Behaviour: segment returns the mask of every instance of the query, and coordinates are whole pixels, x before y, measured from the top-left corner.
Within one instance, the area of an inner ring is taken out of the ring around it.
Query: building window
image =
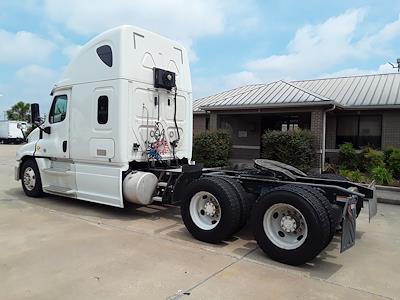
[[[347,142],[352,143],[355,148],[360,148],[366,146],[370,146],[376,148],[381,148],[382,124],[382,116],[375,116],[367,115],[365,116],[337,116],[337,129],[336,148]]]
[[[52,123],[56,123],[61,122],[66,118],[67,110],[67,95],[57,95],[59,96],[55,96],[55,97],[52,104],[49,115],[49,122]]]
[[[109,101],[107,96],[100,96],[98,99],[97,116],[97,120],[99,124],[106,124],[108,121],[108,105]]]
[[[109,45],[105,45],[96,49],[96,51],[99,57],[102,61],[105,64],[109,67],[112,67],[113,63],[113,56],[111,47]]]
[[[299,123],[298,118],[292,117],[291,118],[283,119],[282,122],[281,127],[281,131],[285,132],[288,131],[293,131],[299,128]]]
[[[210,124],[210,117],[208,116],[206,116],[205,121],[205,129],[207,130],[211,129],[209,128]]]

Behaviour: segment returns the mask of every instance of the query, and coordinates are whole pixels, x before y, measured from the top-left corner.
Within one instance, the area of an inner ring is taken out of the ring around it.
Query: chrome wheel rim
[[[302,213],[298,209],[291,205],[284,203],[279,203],[273,205],[265,212],[263,222],[264,231],[271,242],[278,247],[282,249],[291,250],[298,248],[304,243],[307,237],[308,231],[307,223]]]
[[[195,225],[204,230],[212,230],[217,226],[220,221],[221,217],[221,208],[219,203],[215,196],[208,192],[202,191],[195,194],[191,199],[189,209],[191,218]]]
[[[31,167],[27,167],[24,172],[23,180],[25,188],[30,191],[34,189],[36,181],[36,176],[34,171]]]

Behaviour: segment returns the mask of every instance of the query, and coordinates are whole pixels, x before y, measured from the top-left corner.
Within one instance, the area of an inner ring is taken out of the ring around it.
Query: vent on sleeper
[[[104,149],[97,149],[97,156],[106,156],[107,155],[107,151]]]

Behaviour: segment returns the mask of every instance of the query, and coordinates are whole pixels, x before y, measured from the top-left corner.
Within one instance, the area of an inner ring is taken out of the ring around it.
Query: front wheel
[[[42,185],[39,170],[35,161],[31,159],[29,159],[22,164],[21,171],[21,180],[23,189],[26,195],[32,197],[39,197],[43,195]]]
[[[286,264],[295,265],[301,265],[313,259],[329,241],[330,231],[330,222],[326,211],[317,197],[305,189],[298,186],[290,185],[285,185],[271,190],[265,194],[261,195],[253,209],[252,223],[253,231],[256,240],[261,249],[270,257],[275,260]]]

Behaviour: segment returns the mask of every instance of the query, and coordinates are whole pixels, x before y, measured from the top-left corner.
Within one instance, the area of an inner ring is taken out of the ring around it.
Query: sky
[[[347,0],[325,1],[310,0],[306,1],[284,0],[277,1],[255,0],[145,0],[116,0],[110,1],[96,0],[0,0],[0,120],[5,111],[18,101],[41,103],[42,113],[46,112],[51,101],[49,93],[62,74],[72,57],[78,52],[80,47],[100,32],[119,25],[128,24],[138,26],[181,42],[189,51],[194,99],[248,84],[270,82],[276,80],[291,80],[353,75],[396,72],[387,62],[395,62],[400,55],[400,1],[351,1]]]

